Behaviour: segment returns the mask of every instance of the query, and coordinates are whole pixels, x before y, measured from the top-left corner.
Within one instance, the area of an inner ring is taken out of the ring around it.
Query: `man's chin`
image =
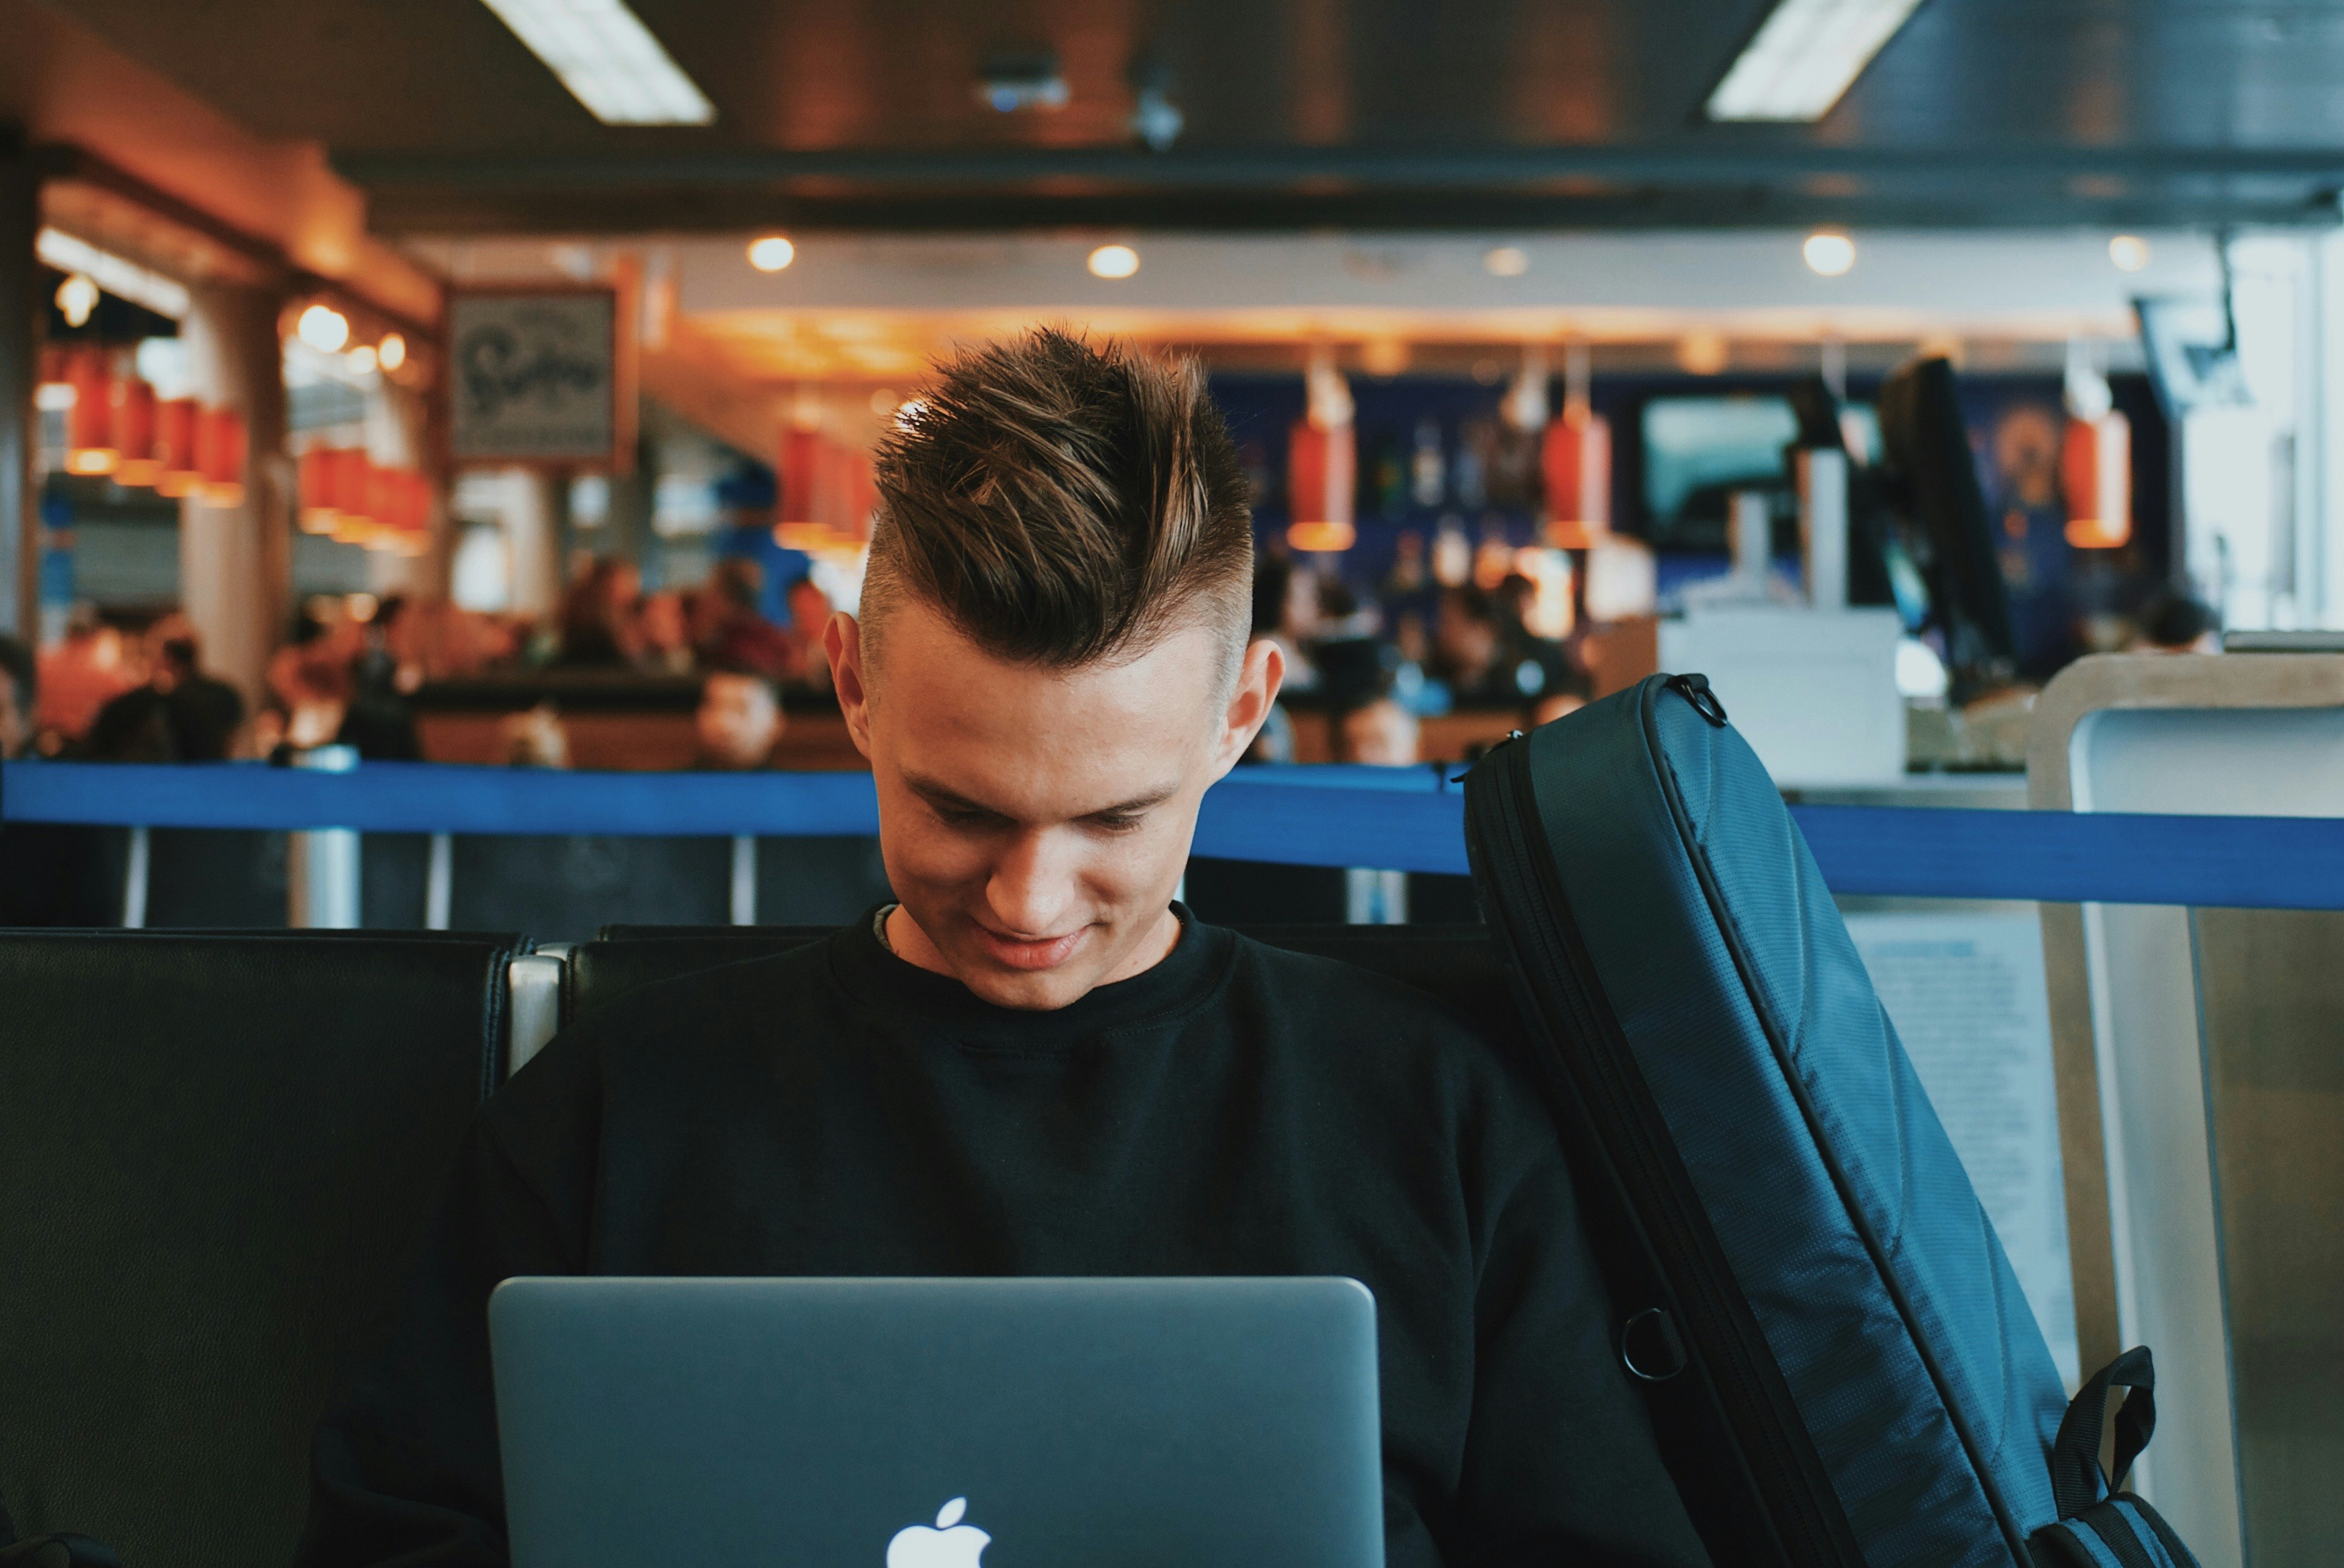
[[[1014,969],[987,959],[962,965],[956,977],[975,995],[994,1006],[1024,1010],[1053,1010],[1076,1002],[1096,987],[1097,980],[1092,965],[1078,960],[1041,970]]]

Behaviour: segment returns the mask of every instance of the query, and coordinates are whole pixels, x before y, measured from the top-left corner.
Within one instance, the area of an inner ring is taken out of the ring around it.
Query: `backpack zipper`
[[[1561,1004],[1540,1042],[1553,1060],[1550,1065],[1593,1106],[1597,1126],[1612,1131],[1605,1150],[1634,1202],[1640,1221],[1669,1265],[1664,1268],[1684,1317],[1684,1337],[1710,1372],[1709,1383],[1750,1470],[1760,1513],[1774,1530],[1783,1560],[1801,1568],[1864,1568],[1864,1560],[1820,1459],[1636,1069],[1622,1030],[1591,969],[1591,963],[1535,819],[1528,746],[1508,742],[1487,758],[1494,810],[1479,812],[1469,795],[1469,840],[1495,851],[1510,879],[1526,875],[1531,898],[1508,901],[1500,929],[1517,948],[1518,970],[1540,997]],[[1575,1054],[1582,1071],[1555,1039],[1554,1020],[1591,1047]]]

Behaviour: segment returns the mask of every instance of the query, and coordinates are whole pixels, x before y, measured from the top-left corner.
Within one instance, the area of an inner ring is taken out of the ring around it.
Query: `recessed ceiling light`
[[[2108,254],[2113,264],[2121,270],[2131,272],[2142,270],[2149,262],[2151,254],[2150,247],[2147,241],[2137,236],[2120,234],[2111,238],[2108,246]]]
[[[1816,274],[1826,276],[1838,276],[1849,271],[1855,260],[1855,248],[1852,239],[1844,234],[1824,229],[1810,235],[1803,245],[1803,255],[1806,264]]]
[[[55,294],[56,306],[69,326],[77,328],[87,322],[101,297],[99,287],[85,274],[76,272],[68,276],[61,282]]]
[[[1507,246],[1490,249],[1483,257],[1484,267],[1492,276],[1510,277],[1523,276],[1529,269],[1530,258],[1526,251],[1518,246]]]
[[[297,334],[303,343],[321,353],[338,353],[349,340],[349,324],[346,317],[325,304],[313,304],[302,311],[296,323]]]
[[[746,249],[749,263],[759,271],[772,273],[784,269],[791,265],[794,257],[794,246],[788,238],[777,235],[763,236],[752,242]]]
[[[1781,0],[1707,100],[1708,117],[1722,121],[1814,121],[1826,114],[1915,10],[1920,0]]]
[[[713,120],[715,108],[623,0],[482,0],[601,122],[617,125],[700,125]]]
[[[187,286],[56,228],[44,226],[35,236],[35,254],[42,262],[62,273],[85,275],[103,291],[173,319],[184,319],[190,311],[190,300]]]
[[[405,364],[408,351],[403,336],[396,332],[386,335],[378,345],[377,353],[378,364],[386,371],[396,371]]]
[[[1134,276],[1140,266],[1140,259],[1137,250],[1127,245],[1114,244],[1098,246],[1088,256],[1087,266],[1092,275],[1105,279],[1122,279]]]

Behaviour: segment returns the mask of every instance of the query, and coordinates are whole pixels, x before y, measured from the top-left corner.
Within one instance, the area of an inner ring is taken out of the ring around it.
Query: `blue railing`
[[[870,775],[852,772],[731,774],[556,772],[437,764],[369,763],[342,774],[245,764],[153,766],[32,763],[0,766],[0,816],[8,819],[146,827],[470,834],[774,837],[875,833],[878,812]],[[2258,908],[2344,909],[2344,819],[2150,815],[1808,805],[1792,808],[1830,888],[1843,894]],[[1466,870],[1461,789],[1436,770],[1326,767],[1242,769],[1208,792],[1199,817],[1196,854],[1275,863],[1457,873]]]

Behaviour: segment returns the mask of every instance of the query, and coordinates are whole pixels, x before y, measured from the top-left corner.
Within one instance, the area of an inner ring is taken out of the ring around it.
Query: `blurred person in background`
[[[0,635],[0,760],[15,759],[30,754],[36,727],[38,666],[34,655],[21,641]]]
[[[400,669],[403,679],[412,678],[417,687],[433,681],[470,678],[515,658],[519,643],[510,628],[497,619],[463,608],[446,598],[407,599],[385,636],[384,646]]]
[[[558,616],[558,645],[552,666],[566,668],[624,668],[633,666],[643,646],[637,622],[641,574],[632,563],[618,558],[595,557],[565,594]]]
[[[2187,594],[2166,590],[2152,597],[2137,614],[2137,632],[2127,651],[2176,653],[2218,653],[2222,651],[2218,618],[2210,607]]]
[[[753,560],[736,558],[719,561],[699,599],[702,624],[697,640],[703,668],[753,674],[777,682],[787,679],[803,657],[790,635],[759,612],[763,588],[763,569]]]
[[[789,631],[798,648],[799,664],[790,684],[809,690],[827,693],[830,689],[830,672],[823,649],[823,636],[834,608],[826,593],[809,577],[792,584],[786,596],[791,618]]]
[[[63,641],[38,656],[39,698],[36,729],[69,749],[85,739],[96,716],[108,701],[140,684],[141,676],[118,628],[100,622],[94,607],[85,603],[75,606]]]
[[[524,711],[506,715],[500,726],[500,756],[505,766],[561,769],[569,769],[571,754],[567,731],[554,705],[548,700]]]
[[[653,673],[678,675],[689,673],[695,664],[685,596],[675,589],[664,589],[644,596],[636,625],[640,639],[639,656],[644,668]]]
[[[97,760],[156,762],[207,762],[225,760],[230,754],[245,715],[245,701],[233,687],[201,673],[199,643],[187,618],[174,614],[157,622],[145,638],[149,675],[146,683],[111,700],[99,711],[86,739],[86,755]]]
[[[1425,673],[1446,685],[1455,708],[1490,709],[1530,709],[1541,723],[1578,706],[1586,699],[1587,684],[1561,646],[1531,634],[1505,614],[1502,600],[1478,588],[1467,586],[1444,590],[1433,635],[1432,658]]]
[[[365,760],[420,760],[422,756],[415,710],[409,696],[422,682],[421,668],[400,663],[392,650],[397,644],[399,628],[412,612],[409,602],[399,595],[385,598],[375,615],[362,625],[360,650],[349,668],[349,695],[334,742],[353,747]]]
[[[1267,637],[1278,646],[1286,665],[1285,689],[1297,693],[1315,689],[1319,677],[1308,651],[1323,636],[1321,579],[1316,570],[1296,563],[1289,556],[1269,555],[1258,561],[1254,588],[1254,635]]]
[[[102,926],[115,924],[119,890],[106,885],[101,829],[74,824],[0,821],[0,927]],[[20,759],[33,753],[39,690],[38,662],[25,644],[0,635],[0,760]]]
[[[786,723],[777,689],[761,676],[720,671],[706,676],[695,718],[698,754],[694,766],[700,770],[748,771],[767,768]]]
[[[1356,763],[1398,767],[1413,766],[1420,761],[1420,729],[1417,718],[1388,694],[1339,715],[1337,738],[1339,760]]]
[[[257,756],[274,756],[281,747],[301,751],[335,742],[354,694],[357,665],[368,650],[369,634],[366,625],[330,608],[313,606],[297,618],[291,638],[271,657],[265,679],[266,696],[262,711],[256,719],[251,749]]]

